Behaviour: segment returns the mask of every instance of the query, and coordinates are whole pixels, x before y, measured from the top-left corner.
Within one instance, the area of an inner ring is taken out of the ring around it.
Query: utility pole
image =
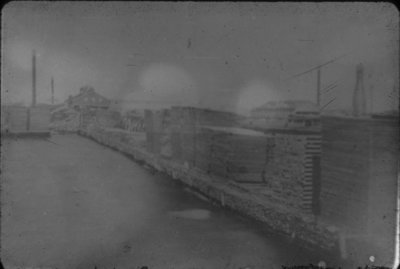
[[[32,55],[32,107],[36,106],[36,54],[35,50],[33,50]]]
[[[292,79],[303,75],[315,71],[313,70],[317,70],[317,93],[316,97],[317,105],[320,106],[321,92],[321,68],[330,64],[346,56],[345,54],[330,60],[324,63],[309,69],[303,72],[297,74],[288,78],[288,79]]]
[[[363,66],[361,63],[357,65],[356,70],[356,83],[353,94],[353,116],[357,117],[360,116],[364,116],[366,113],[366,98],[364,88],[363,77],[364,69],[363,71]]]
[[[318,107],[320,107],[320,103],[321,91],[320,93],[321,89],[321,68],[320,66],[317,70],[317,103]]]
[[[51,104],[54,105],[54,79],[52,75],[51,80]]]

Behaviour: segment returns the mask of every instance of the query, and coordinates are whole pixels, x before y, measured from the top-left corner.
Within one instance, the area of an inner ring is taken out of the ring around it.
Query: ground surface
[[[256,268],[278,268],[282,265],[317,263],[318,259],[274,236],[263,233],[251,222],[201,200],[166,176],[149,171],[122,155],[87,139],[74,135],[54,135],[49,140],[35,139],[2,140],[1,223],[1,257],[5,266],[76,268],[136,268],[145,265],[151,268]]]

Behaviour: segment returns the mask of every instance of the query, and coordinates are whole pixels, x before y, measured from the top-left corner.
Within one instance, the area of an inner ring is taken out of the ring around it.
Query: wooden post
[[[36,106],[36,54],[35,50],[33,50],[32,55],[32,107]]]
[[[319,108],[320,104],[320,99],[321,93],[320,95],[321,87],[321,68],[318,68],[317,71],[317,104]]]
[[[52,76],[51,81],[51,104],[54,105],[54,79]]]

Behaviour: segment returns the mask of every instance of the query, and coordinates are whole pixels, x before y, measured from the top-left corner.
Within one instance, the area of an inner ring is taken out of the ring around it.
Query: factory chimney
[[[32,107],[36,106],[36,54],[35,50],[33,50],[32,61]]]
[[[353,116],[357,117],[366,115],[366,97],[364,89],[363,80],[363,66],[361,63],[357,65],[356,72],[356,83],[353,95]]]
[[[54,79],[52,75],[51,82],[51,104],[54,105]]]

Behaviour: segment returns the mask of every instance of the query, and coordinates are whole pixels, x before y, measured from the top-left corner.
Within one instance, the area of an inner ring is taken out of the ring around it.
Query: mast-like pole
[[[54,79],[52,76],[51,81],[51,104],[54,105]]]
[[[32,107],[36,106],[36,54],[35,50],[33,50],[32,55]]]

